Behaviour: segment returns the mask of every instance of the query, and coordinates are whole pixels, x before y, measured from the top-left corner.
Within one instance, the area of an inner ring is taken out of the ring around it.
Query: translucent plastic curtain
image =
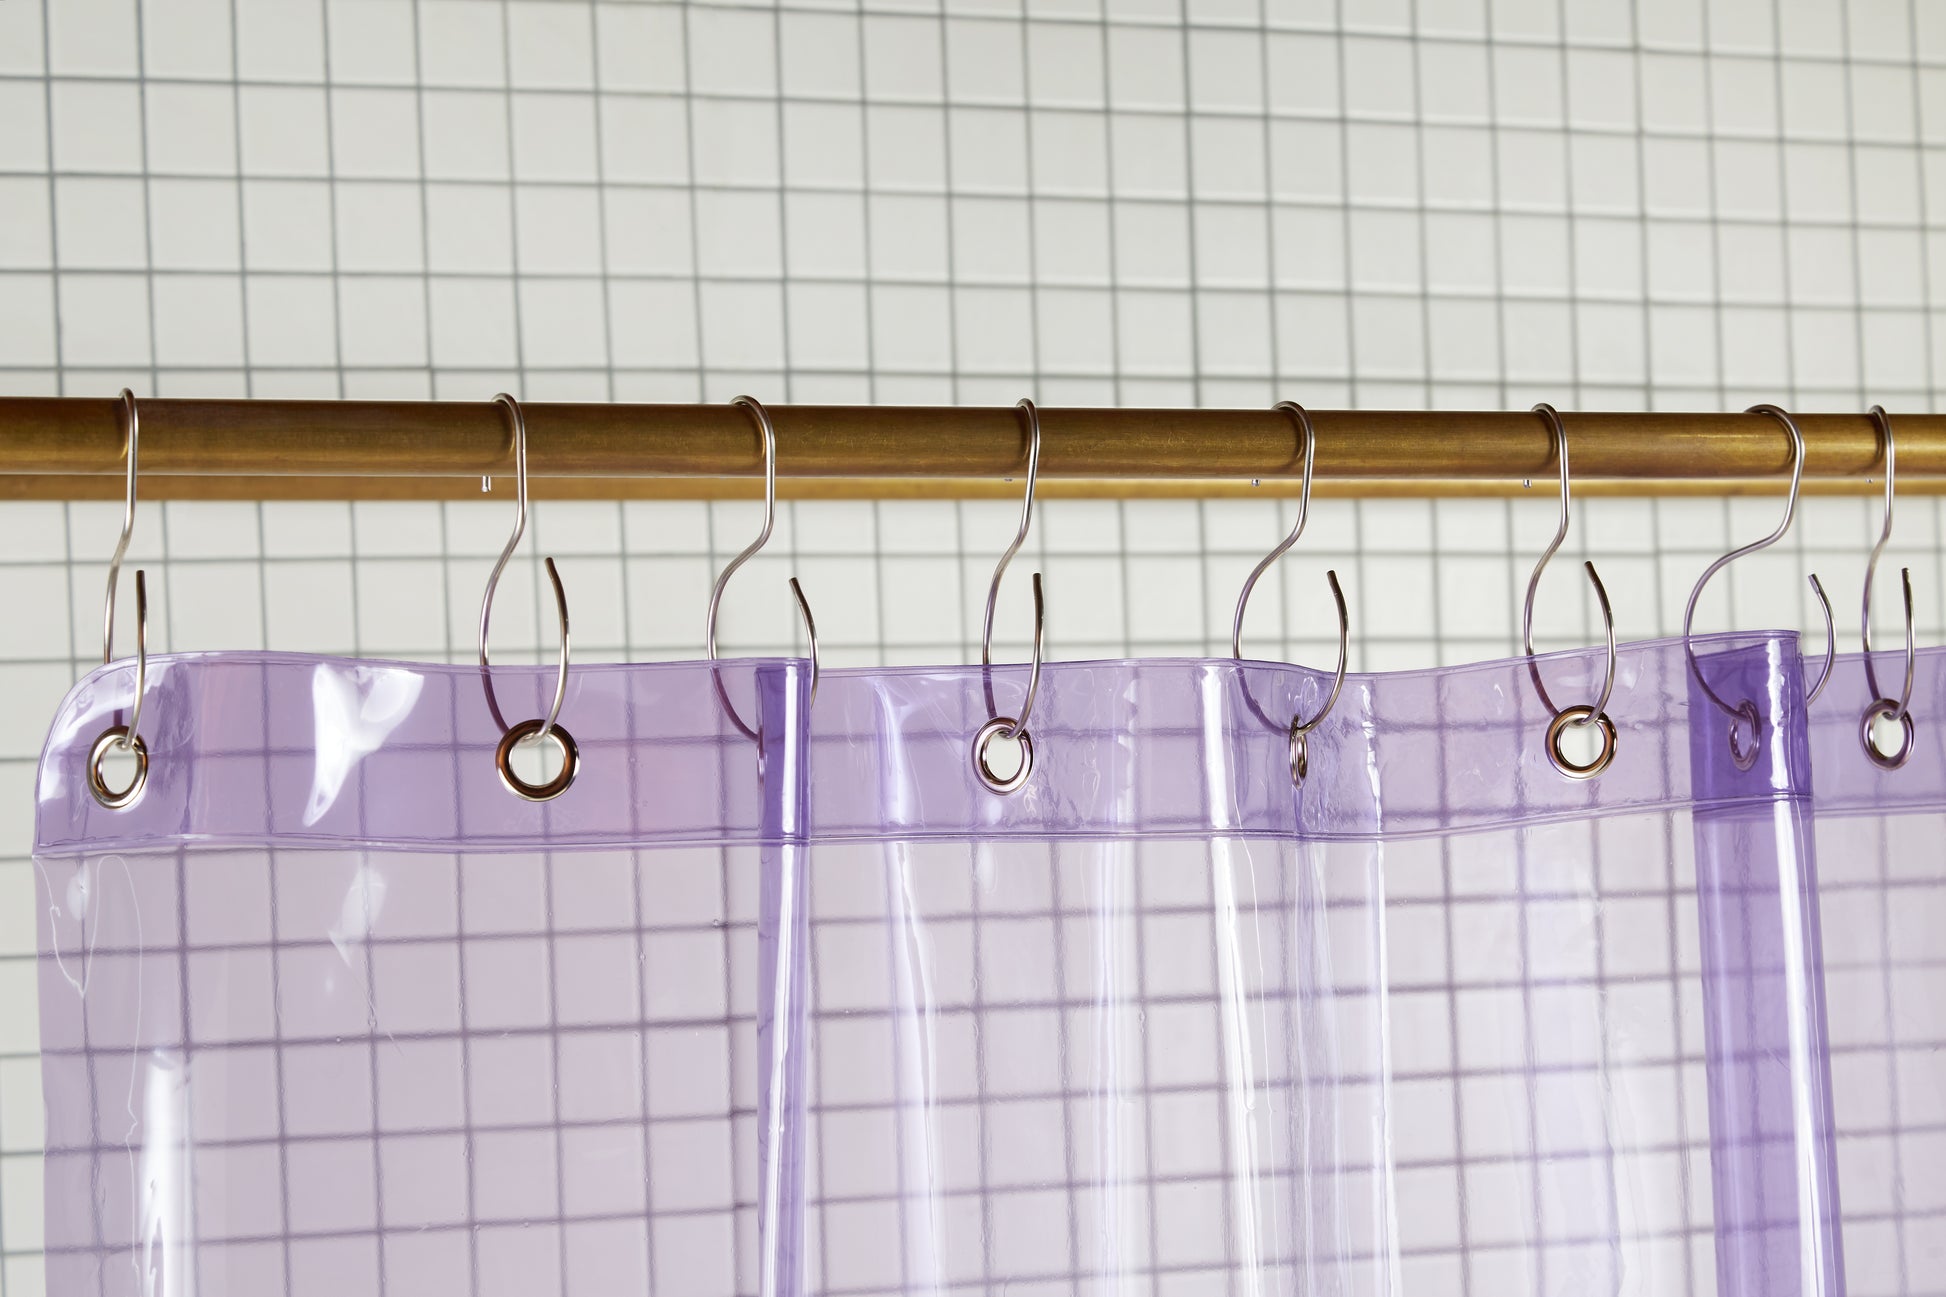
[[[396,1292],[940,1293],[1718,1293],[1781,1297],[1837,1291],[1832,1109],[1810,825],[1811,765],[1796,637],[1745,635],[1623,646],[1611,704],[1617,755],[1597,778],[1569,779],[1547,755],[1552,704],[1594,697],[1606,663],[1600,652],[1349,679],[1292,782],[1290,717],[1317,715],[1330,678],[1289,666],[1204,660],[1048,664],[1029,721],[1035,764],[1015,792],[987,788],[970,758],[983,723],[1022,704],[1026,668],[825,671],[813,706],[806,662],[574,667],[561,719],[581,750],[576,782],[554,802],[525,802],[502,785],[493,758],[503,733],[476,670],[243,653],[154,660],[142,719],[150,781],[131,807],[106,809],[86,789],[91,746],[128,711],[130,668],[97,671],[63,703],[40,770],[39,846],[50,1291],[58,1294]],[[541,714],[552,670],[494,670],[506,717]]]
[[[807,680],[803,662],[573,667],[560,719],[580,748],[577,778],[555,801],[527,802],[501,784],[494,757],[502,734],[477,669],[257,654],[153,659],[140,727],[151,761],[142,796],[125,810],[104,809],[87,788],[87,762],[98,733],[127,719],[133,669],[106,667],[76,687],[57,716],[40,771],[38,823],[48,1291],[55,1294],[744,1293],[761,1286],[757,1243],[769,1144],[758,1128],[770,1045],[756,1021],[776,943],[761,921],[802,821],[801,769],[789,746]],[[544,714],[554,670],[495,668],[495,700],[512,720]]]
[[[1546,755],[1550,710],[1526,661],[1352,679],[1309,743],[1307,778],[1292,785],[1289,718],[1316,715],[1330,680],[1293,667],[1201,661],[1049,665],[1033,708],[1034,775],[1010,797],[985,789],[968,761],[971,736],[1022,696],[1025,672],[921,671],[828,674],[809,722],[811,829],[801,876],[802,990],[789,1034],[804,1045],[788,1128],[805,1169],[803,1234],[772,1240],[789,1292],[1728,1293],[1784,1297],[1829,1291],[1834,1268],[1825,1065],[1817,981],[1802,675],[1794,636],[1757,637],[1665,642],[1623,648],[1611,704],[1618,754],[1597,779],[1569,779]],[[1553,698],[1594,697],[1605,658],[1575,653],[1536,664]]]
[[[1946,730],[1946,650],[1917,653],[1907,733],[1893,721],[1877,742],[1878,761],[1866,747],[1864,719],[1875,700],[1897,703],[1904,681],[1905,660],[1899,651],[1876,654],[1874,680],[1857,654],[1837,659],[1828,688],[1810,712],[1825,988],[1828,1006],[1836,1158],[1840,1176],[1845,1277],[1852,1297],[1897,1297],[1939,1291],[1946,1280]]]

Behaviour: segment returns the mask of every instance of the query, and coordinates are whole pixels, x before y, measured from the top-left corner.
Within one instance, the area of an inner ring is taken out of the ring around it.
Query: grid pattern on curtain
[[[1797,408],[1932,408],[1939,388],[1934,276],[1946,103],[1946,20],[1911,0],[1577,6],[1554,2],[1230,3],[659,4],[462,0],[4,0],[0,18],[0,383],[10,393],[482,397],[791,400],[1263,404],[1723,408],[1772,399]],[[156,648],[264,647],[461,660],[504,513],[471,505],[189,505],[142,509],[131,557],[151,568]],[[32,1293],[39,1283],[39,1095],[27,806],[39,738],[61,692],[91,661],[113,506],[0,505],[0,761],[0,1145],[0,1293]],[[1540,501],[1321,505],[1305,542],[1253,606],[1252,651],[1326,661],[1324,566],[1346,576],[1356,665],[1378,669],[1498,655],[1512,647],[1526,567],[1552,526],[1552,504]],[[1013,524],[1004,504],[793,506],[773,550],[731,589],[724,640],[740,652],[790,647],[786,570],[803,575],[832,662],[968,660],[987,572]],[[1235,586],[1281,525],[1268,503],[1046,503],[1028,549],[1046,572],[1056,655],[1220,651]],[[754,527],[750,506],[554,505],[537,509],[535,541],[560,557],[587,659],[693,655],[709,577]],[[1667,633],[1704,562],[1774,524],[1775,502],[1596,502],[1586,505],[1536,614],[1544,646],[1584,643],[1593,630],[1570,556],[1599,558],[1625,636]],[[1802,573],[1817,569],[1835,594],[1844,644],[1873,513],[1862,503],[1812,503],[1786,547],[1736,567],[1715,624],[1812,626]],[[1915,569],[1921,643],[1946,626],[1940,511],[1909,501],[1895,543]],[[498,654],[544,653],[549,616],[535,565],[529,599],[501,599]],[[1023,581],[1003,599],[1001,640],[1017,654],[1028,622]]]
[[[199,1292],[572,1292],[599,1285],[721,1294],[754,1292],[755,1187],[754,974],[756,851],[730,850],[403,855],[374,851],[263,850],[120,853],[45,862],[53,901],[83,889],[98,902],[91,945],[69,950],[61,972],[115,994],[91,1007],[92,1031],[72,1012],[47,1045],[77,1089],[61,1098],[64,1132],[47,1150],[69,1192],[48,1264],[68,1287],[134,1294],[151,1267],[190,1275]],[[160,1221],[162,1235],[193,1239],[193,1256],[179,1256],[136,1232]],[[84,1210],[73,1191],[92,1184],[100,1197]]]

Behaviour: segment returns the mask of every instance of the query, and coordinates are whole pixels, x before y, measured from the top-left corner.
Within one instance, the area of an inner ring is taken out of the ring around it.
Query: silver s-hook
[[[1915,677],[1916,659],[1913,601],[1909,567],[1901,569],[1904,616],[1904,675],[1899,696],[1895,701],[1880,690],[1874,665],[1871,632],[1871,613],[1877,564],[1892,534],[1896,484],[1896,451],[1888,414],[1881,405],[1874,405],[1870,411],[1884,443],[1885,475],[1884,513],[1881,530],[1866,565],[1861,606],[1861,641],[1868,684],[1873,699],[1864,714],[1860,738],[1868,758],[1885,770],[1902,768],[1912,752],[1915,729],[1909,706]],[[1878,746],[1875,727],[1879,720],[1891,721],[1901,727],[1900,747],[1888,754]]]
[[[1563,423],[1554,407],[1544,402],[1531,407],[1549,426],[1559,468],[1559,512],[1556,532],[1534,566],[1526,588],[1522,618],[1523,644],[1534,686],[1544,705],[1555,715],[1548,728],[1545,749],[1549,760],[1561,774],[1574,779],[1588,779],[1600,774],[1611,764],[1618,749],[1618,732],[1606,712],[1617,678],[1618,654],[1612,606],[1592,561],[1584,561],[1584,568],[1599,607],[1604,629],[1606,661],[1603,683],[1594,702],[1557,709],[1549,697],[1534,659],[1533,630],[1534,607],[1541,576],[1567,537],[1571,519],[1571,479],[1568,444]],[[1561,749],[1560,740],[1568,728],[1597,727],[1602,747],[1587,763],[1575,763]]]
[[[144,789],[149,770],[148,750],[138,731],[146,688],[147,599],[145,573],[138,568],[135,578],[137,614],[137,643],[134,694],[127,723],[110,726],[94,742],[87,768],[87,780],[91,794],[106,808],[119,811],[135,803]],[[120,414],[125,436],[126,479],[123,523],[108,570],[104,611],[104,666],[112,662],[118,577],[130,542],[136,513],[139,448],[139,411],[133,391],[125,387],[120,394]],[[135,770],[130,783],[119,791],[109,788],[102,763],[111,750],[134,754]]]
[[[1752,406],[1746,413],[1767,415],[1782,424],[1792,444],[1793,463],[1785,512],[1777,527],[1768,535],[1722,555],[1706,568],[1689,594],[1683,621],[1684,650],[1694,678],[1708,699],[1730,717],[1729,741],[1733,762],[1739,770],[1749,770],[1755,764],[1760,747],[1762,723],[1753,700],[1745,699],[1733,707],[1708,684],[1694,655],[1692,639],[1695,612],[1703,590],[1713,576],[1736,560],[1769,548],[1789,532],[1800,495],[1805,456],[1804,436],[1789,413],[1771,403]],[[1806,703],[1814,702],[1829,681],[1835,654],[1835,627],[1829,601],[1816,574],[1807,578],[1827,623],[1827,653],[1818,681],[1807,691]],[[1745,747],[1741,728],[1747,724],[1750,730],[1749,747]]]
[[[765,547],[773,532],[776,503],[777,458],[775,429],[769,414],[761,402],[749,395],[739,395],[731,402],[750,413],[760,435],[764,470],[764,492],[762,522],[758,535],[723,567],[713,584],[706,612],[706,647],[710,662],[718,659],[717,627],[721,601],[731,576]],[[806,632],[811,666],[808,696],[808,705],[815,705],[820,672],[819,650],[814,619],[798,579],[793,576],[788,582]],[[729,705],[718,680],[718,693],[737,727],[748,737],[754,738],[756,734],[743,724]]]
[[[494,398],[507,415],[514,445],[516,481],[516,513],[514,526],[487,580],[479,620],[479,665],[490,711],[504,733],[496,753],[496,767],[505,785],[518,796],[531,801],[549,801],[566,791],[578,771],[578,748],[571,734],[558,723],[566,692],[571,653],[568,607],[563,585],[553,558],[544,558],[544,566],[555,596],[559,626],[559,648],[556,687],[546,717],[531,719],[509,727],[500,712],[492,688],[488,647],[491,612],[499,579],[523,537],[528,515],[527,429],[520,404],[511,394],[501,393]],[[512,768],[513,748],[530,739],[537,743],[553,738],[562,756],[561,768],[554,777],[540,784],[528,782]]]
[[[976,774],[993,792],[1010,793],[1024,784],[1033,766],[1033,748],[1027,725],[1039,688],[1043,656],[1045,617],[1044,591],[1040,572],[1032,577],[1035,618],[1029,682],[1017,716],[1000,715],[993,698],[990,675],[983,674],[991,718],[976,733],[973,744],[973,763]],[[1024,422],[1027,435],[1026,485],[1019,525],[1012,540],[998,560],[989,585],[983,618],[982,667],[990,667],[995,612],[1002,579],[1008,566],[1024,543],[1031,525],[1041,446],[1041,429],[1037,410],[1031,399],[1023,398],[1015,405]],[[1013,774],[1003,777],[993,772],[987,757],[994,737],[1019,742],[1021,762]]]
[[[118,578],[132,535],[136,512],[139,447],[139,411],[133,391],[125,387],[120,394],[120,410],[125,439],[125,505],[122,525],[117,544],[109,564],[103,620],[104,632],[103,664],[112,663]]]
[[[1301,460],[1301,481],[1296,520],[1288,534],[1254,567],[1242,586],[1233,618],[1232,639],[1233,659],[1242,660],[1241,637],[1248,602],[1257,582],[1300,538],[1306,525],[1312,492],[1315,451],[1315,433],[1306,411],[1297,402],[1281,401],[1274,408],[1290,417],[1299,435]],[[1288,728],[1290,773],[1294,785],[1300,785],[1308,773],[1308,736],[1329,714],[1340,696],[1347,672],[1349,627],[1347,607],[1335,569],[1326,571],[1326,579],[1335,604],[1338,622],[1338,654],[1332,684],[1326,699],[1309,720],[1293,715]]]

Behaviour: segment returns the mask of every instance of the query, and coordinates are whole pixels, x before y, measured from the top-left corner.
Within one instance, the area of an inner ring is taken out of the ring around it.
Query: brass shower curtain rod
[[[141,399],[140,475],[143,499],[467,499],[510,490],[514,451],[502,408],[490,401],[452,402]],[[803,498],[1014,498],[1026,451],[1022,425],[1014,408],[774,405],[779,496]],[[1293,423],[1274,409],[1042,408],[1041,493],[1106,498],[1296,495],[1300,461]],[[762,449],[748,414],[734,405],[525,403],[532,493],[536,498],[754,498],[761,494]],[[1531,412],[1314,410],[1317,496],[1483,496],[1521,493],[1553,472],[1551,430]],[[1776,421],[1761,414],[1563,412],[1577,494],[1692,496],[1782,492],[1792,463],[1790,440]],[[126,446],[118,399],[0,397],[0,500],[119,499]],[[1812,493],[1865,494],[1881,467],[1881,442],[1868,413],[1794,414],[1806,440],[1805,490]],[[1901,491],[1946,494],[1946,415],[1893,413]]]

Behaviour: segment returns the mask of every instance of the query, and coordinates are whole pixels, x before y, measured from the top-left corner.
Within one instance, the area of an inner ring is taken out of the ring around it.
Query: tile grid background
[[[1946,12],[1907,0],[1598,4],[1424,0],[1337,6],[1287,0],[720,4],[443,0],[0,0],[0,390],[19,393],[483,398],[503,386],[532,399],[992,402],[1381,406],[1625,408],[1934,408],[1939,362],[1933,277],[1946,148]],[[147,505],[131,553],[151,570],[156,649],[252,647],[467,659],[479,589],[509,519],[486,505]],[[91,659],[115,506],[0,505],[0,766],[0,1295],[37,1291],[40,1170],[29,811],[33,763],[47,715]],[[1252,649],[1326,661],[1324,567],[1339,568],[1353,609],[1353,665],[1377,670],[1501,654],[1513,647],[1526,568],[1553,525],[1550,501],[1319,503],[1307,538],[1253,605]],[[803,577],[831,664],[970,659],[988,569],[1013,527],[1008,504],[790,505],[769,554],[740,576],[726,603],[725,644],[749,652],[793,646],[785,572]],[[1051,651],[1063,657],[1220,651],[1235,587],[1290,514],[1270,502],[1045,502],[1028,549],[1048,579]],[[753,505],[545,505],[494,622],[501,657],[541,651],[541,549],[560,556],[583,660],[696,654],[709,578],[755,527]],[[1668,633],[1707,559],[1774,524],[1777,501],[1588,501],[1536,612],[1544,646],[1581,644],[1594,632],[1572,558],[1598,558],[1626,637]],[[1823,573],[1847,643],[1873,511],[1861,501],[1809,501],[1789,542],[1732,570],[1712,623],[1812,625],[1802,574]],[[1914,565],[1921,643],[1936,642],[1946,601],[1939,508],[1918,498],[1903,505],[1894,557]],[[1028,613],[1023,579],[1003,599],[1001,638],[1018,654]]]

